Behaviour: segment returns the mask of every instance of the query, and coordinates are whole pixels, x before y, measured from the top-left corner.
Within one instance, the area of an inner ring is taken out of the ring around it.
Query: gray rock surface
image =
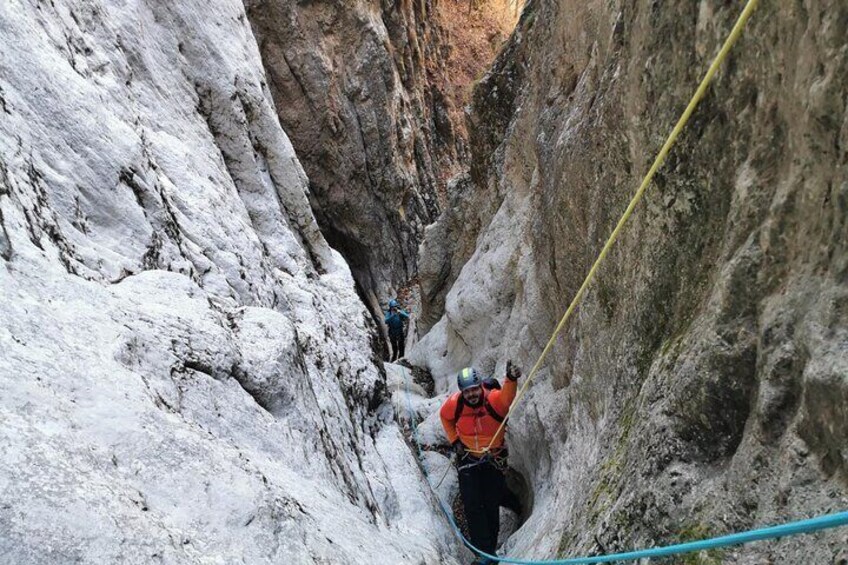
[[[416,321],[420,336],[424,334],[444,315],[446,296],[456,279],[462,267],[468,260],[475,250],[476,241],[468,236],[475,229],[470,222],[476,222],[476,212],[470,204],[471,199],[475,194],[473,182],[467,173],[452,178],[448,185],[449,203],[437,221],[425,228],[425,236],[419,248],[419,260],[418,265],[421,313]]]
[[[449,117],[449,103],[434,85],[443,68],[448,46],[434,14],[435,1],[389,2],[376,0],[295,2],[291,0],[246,0],[248,15],[256,33],[280,117],[309,176],[311,202],[328,242],[346,258],[372,312],[378,313],[389,297],[417,273],[417,251],[425,229],[439,214],[439,176],[454,167],[461,146]]]
[[[306,176],[279,122],[244,7],[238,1],[105,3],[96,0],[14,1],[0,3],[0,431],[0,560],[3,564],[56,563],[450,563],[456,547],[393,417],[372,343],[375,329],[357,296],[348,266],[324,241],[308,203]]]
[[[513,464],[527,477],[533,492],[534,513],[510,540],[510,554],[524,558],[581,555],[597,550],[595,535],[609,551],[669,543],[848,509],[848,415],[848,110],[848,5],[824,0],[800,4],[763,2],[687,128],[513,418],[509,438]],[[408,358],[431,369],[439,392],[452,388],[452,372],[470,363],[501,372],[508,357],[532,365],[737,16],[741,6],[710,0],[680,4],[552,1],[529,1],[514,37],[475,92],[470,120],[473,188],[430,229],[424,245],[422,296],[437,313],[439,280],[456,280],[444,298],[444,314]],[[836,562],[848,535],[844,530],[753,545],[699,557],[699,562],[825,564]],[[462,253],[475,250],[459,269],[440,247],[447,238]]]

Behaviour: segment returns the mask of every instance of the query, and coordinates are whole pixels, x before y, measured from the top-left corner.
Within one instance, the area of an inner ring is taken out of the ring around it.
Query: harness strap
[[[499,423],[504,423],[504,417],[498,413],[487,399],[484,402],[484,407],[490,416],[494,419]]]
[[[504,422],[504,416],[500,415],[488,400],[488,394],[487,394],[483,405],[489,416],[496,420],[499,424]],[[465,400],[461,392],[458,397],[458,398],[454,415],[454,421],[457,422],[461,416],[466,404]]]

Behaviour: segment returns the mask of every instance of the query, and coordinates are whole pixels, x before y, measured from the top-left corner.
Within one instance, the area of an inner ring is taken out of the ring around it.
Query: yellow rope
[[[643,196],[653,177],[663,163],[675,141],[693,113],[697,105],[704,95],[712,79],[741,34],[746,23],[756,8],[759,0],[749,0],[721,49],[711,65],[685,110],[679,119],[638,189],[586,277],[541,354],[512,403],[506,416],[489,444],[483,451],[489,451],[494,441],[505,425],[528,386],[555,343],[556,338],[579,303],[593,278],[600,264],[605,258],[634,209]]]

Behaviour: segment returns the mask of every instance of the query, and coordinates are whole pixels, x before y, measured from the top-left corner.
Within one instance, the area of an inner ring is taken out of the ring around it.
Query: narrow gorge
[[[439,412],[465,366],[502,378],[510,359],[528,374],[743,7],[744,2],[520,0],[3,0],[0,20],[0,564],[130,563],[465,564],[474,560],[440,510],[440,500],[460,512],[458,482]],[[500,561],[562,559],[667,545],[848,510],[848,4],[839,0],[762,0],[572,317],[508,419],[509,478],[523,511],[501,511]],[[848,527],[651,561],[695,565],[848,564]],[[388,364],[383,313],[392,297],[411,310],[405,360]]]

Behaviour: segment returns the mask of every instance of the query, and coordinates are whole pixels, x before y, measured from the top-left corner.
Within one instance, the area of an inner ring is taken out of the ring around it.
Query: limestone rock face
[[[416,322],[420,333],[425,333],[437,322],[444,312],[445,298],[462,267],[474,252],[476,242],[467,235],[473,230],[468,221],[477,221],[476,210],[470,206],[470,199],[476,196],[471,178],[467,173],[453,178],[447,187],[450,198],[448,205],[437,221],[426,228],[425,237],[419,249],[419,260],[418,269],[422,311]]]
[[[434,76],[442,72],[447,47],[434,15],[436,1],[424,0],[389,2],[376,0],[297,2],[290,0],[247,0],[248,14],[256,33],[280,117],[308,174],[312,206],[329,243],[346,258],[372,309],[379,312],[379,302],[417,273],[417,251],[425,226],[436,219],[440,206],[437,198],[438,174],[454,167],[458,144],[448,112],[448,102],[434,85]]]
[[[533,491],[534,513],[507,545],[508,554],[523,557],[572,556],[598,550],[594,536],[610,551],[679,541],[842,510],[848,507],[848,453],[846,447],[848,365],[848,5],[821,0],[803,4],[762,3],[588,293],[516,412],[508,435],[513,462],[527,477]],[[459,249],[475,249],[460,269],[429,240],[421,264],[435,264],[422,279],[422,299],[438,278],[455,281],[444,297],[444,314],[410,356],[434,372],[437,390],[449,390],[453,371],[469,363],[501,373],[508,358],[532,365],[738,15],[738,4],[706,0],[668,7],[658,2],[559,2],[529,1],[513,38],[475,92],[470,120],[473,188],[457,208],[447,210],[428,235],[466,227],[451,238]],[[847,540],[844,530],[818,536],[790,538],[705,556],[722,563],[832,563]]]
[[[4,563],[449,563],[456,548],[385,401],[385,374],[375,362],[374,326],[357,296],[349,268],[321,235],[307,199],[307,178],[278,119],[244,7],[238,1],[102,3],[96,0],[10,1],[0,4],[0,427],[0,560]]]

